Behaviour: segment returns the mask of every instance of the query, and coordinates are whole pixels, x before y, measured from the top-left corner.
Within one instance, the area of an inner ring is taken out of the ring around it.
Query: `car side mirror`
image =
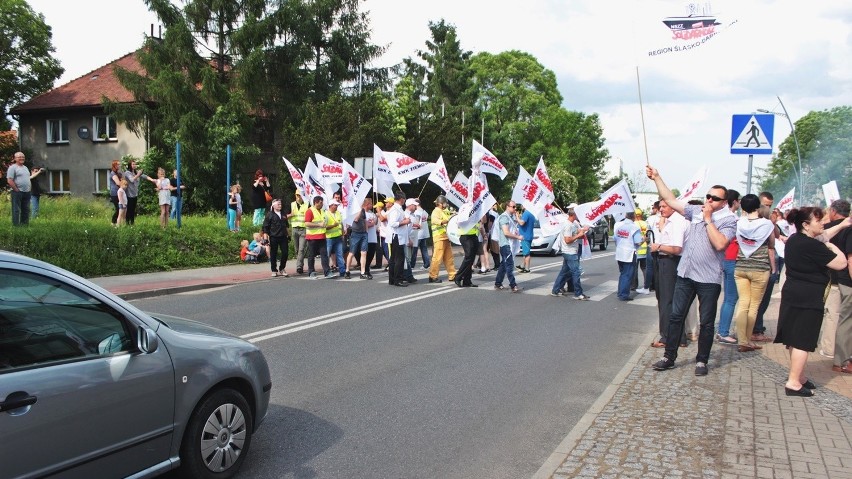
[[[138,349],[144,353],[149,354],[154,352],[158,349],[159,341],[158,337],[154,331],[146,327],[140,327],[138,337]]]

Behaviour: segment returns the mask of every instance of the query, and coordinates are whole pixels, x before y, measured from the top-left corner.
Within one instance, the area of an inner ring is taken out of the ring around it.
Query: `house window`
[[[48,144],[68,143],[68,127],[67,120],[63,119],[52,119],[46,121],[46,130],[47,136],[46,140]]]
[[[94,172],[95,188],[95,192],[107,191],[109,188],[109,179],[110,169],[95,169]]]
[[[70,193],[70,174],[69,170],[54,170],[52,169],[48,171],[50,184],[50,193]]]
[[[94,134],[92,140],[95,141],[101,141],[116,140],[117,138],[115,119],[110,116],[95,116],[93,119],[93,126]]]

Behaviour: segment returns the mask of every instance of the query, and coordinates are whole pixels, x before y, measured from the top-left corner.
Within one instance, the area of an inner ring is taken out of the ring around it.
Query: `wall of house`
[[[28,160],[35,166],[44,166],[50,171],[68,170],[69,189],[71,195],[80,196],[95,194],[95,171],[99,169],[109,169],[112,161],[129,154],[141,158],[146,150],[146,141],[129,130],[121,123],[116,124],[116,141],[93,141],[94,131],[93,117],[104,115],[103,110],[97,109],[87,110],[66,110],[59,112],[21,114],[19,120],[19,136],[22,150],[30,152]],[[62,119],[67,121],[68,130],[67,143],[52,144],[47,142],[47,120]],[[85,139],[79,136],[80,129],[87,129],[89,138]],[[43,179],[43,186],[48,187],[48,179]]]

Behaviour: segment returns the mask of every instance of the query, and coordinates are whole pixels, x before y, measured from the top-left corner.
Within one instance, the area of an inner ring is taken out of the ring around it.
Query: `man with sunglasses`
[[[727,206],[727,188],[716,184],[709,189],[704,205],[689,205],[677,199],[664,182],[656,169],[648,165],[645,170],[648,178],[654,181],[660,196],[670,207],[682,215],[690,224],[685,238],[681,260],[678,266],[664,357],[653,364],[653,369],[660,371],[670,369],[675,366],[680,339],[683,333],[684,320],[690,305],[697,295],[699,303],[700,328],[695,371],[695,376],[703,376],[708,374],[707,364],[713,342],[717,303],[721,291],[724,251],[736,232],[736,217]]]

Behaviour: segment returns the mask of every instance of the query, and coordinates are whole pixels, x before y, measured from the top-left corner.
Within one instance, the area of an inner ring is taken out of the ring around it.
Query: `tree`
[[[0,130],[8,130],[11,125],[7,116],[10,109],[34,96],[49,90],[55,81],[64,71],[59,62],[52,55],[55,50],[51,42],[52,36],[51,28],[46,24],[43,14],[36,14],[24,0],[0,0],[0,63],[3,67],[0,71]]]
[[[798,171],[799,163],[794,138],[790,135],[782,143],[765,170],[761,171],[761,189],[773,192],[777,198],[783,195],[793,187],[798,187],[797,174],[804,174],[804,191],[797,192],[797,197],[802,198],[801,205],[817,204],[822,196],[821,185],[833,180],[837,181],[839,192],[847,197],[852,189],[852,111],[852,106],[840,106],[831,109],[817,112],[810,112],[795,123],[795,129],[799,144],[803,172]]]

